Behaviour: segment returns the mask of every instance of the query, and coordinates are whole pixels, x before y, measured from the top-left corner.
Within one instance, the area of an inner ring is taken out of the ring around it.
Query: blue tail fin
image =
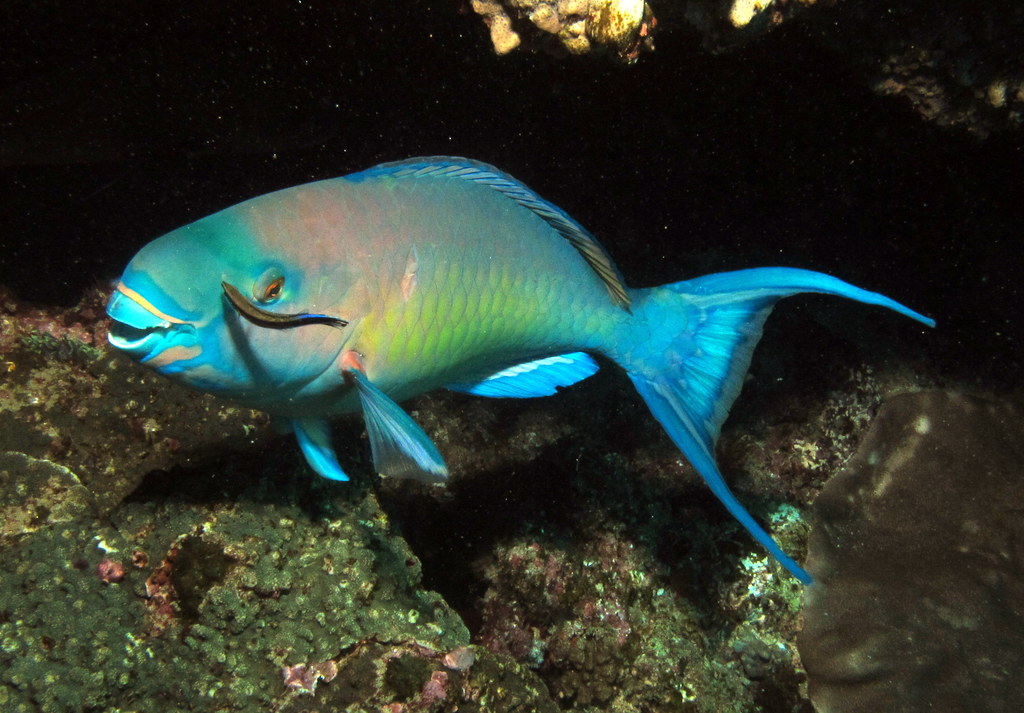
[[[730,491],[714,460],[714,447],[722,424],[739,392],[764,323],[778,299],[803,292],[831,294],[874,305],[886,307],[932,327],[935,322],[886,297],[856,287],[825,274],[790,268],[761,268],[712,275],[639,292],[634,311],[636,318],[629,345],[619,345],[617,358],[659,422],[733,516],[798,579],[807,584],[813,579],[773,541]]]

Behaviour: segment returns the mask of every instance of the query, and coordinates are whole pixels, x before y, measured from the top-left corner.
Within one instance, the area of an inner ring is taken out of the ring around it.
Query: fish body
[[[329,415],[359,410],[358,398],[334,366],[344,350],[358,351],[367,377],[396,401],[469,377],[489,375],[495,368],[565,351],[591,349],[627,315],[610,300],[605,285],[574,248],[541,219],[493,190],[461,180],[401,180],[386,176],[322,181],[258,197],[184,227],[148,244],[133,260],[120,283],[127,287],[146,277],[146,293],[168,313],[180,315],[217,338],[202,340],[197,351],[168,351],[155,343],[151,353],[137,355],[143,363],[196,387],[281,416],[298,417]],[[349,326],[341,330],[319,325],[286,331],[264,329],[223,308],[220,280],[244,286],[257,283],[266,272],[286,274],[286,292],[274,307],[281,310],[302,309],[345,316]],[[210,274],[208,284],[195,278]]]
[[[713,459],[714,442],[739,389],[765,320],[777,299],[801,292],[822,292],[890,308],[929,325],[928,319],[891,300],[820,273],[786,268],[765,268],[718,274],[655,288],[629,289],[606,251],[580,224],[514,179],[485,164],[459,158],[431,157],[381,165],[350,176],[307,184],[254,198],[174,231],[145,246],[131,261],[109,302],[112,344],[147,366],[194,387],[288,419],[312,468],[328,479],[347,479],[330,444],[326,419],[339,413],[363,411],[378,473],[443,481],[448,471],[434,445],[397,402],[439,387],[494,397],[541,397],[590,376],[599,369],[591,354],[603,355],[623,367],[661,424],[731,512],[799,579],[811,578],[776,545],[729,491]]]

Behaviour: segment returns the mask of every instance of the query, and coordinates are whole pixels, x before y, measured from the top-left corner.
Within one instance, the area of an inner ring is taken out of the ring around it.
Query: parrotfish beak
[[[107,303],[107,313],[113,320],[107,337],[110,344],[127,353],[134,359],[144,362],[167,347],[170,342],[181,343],[195,337],[195,328],[185,320],[168,314],[160,310],[145,297],[120,282]]]

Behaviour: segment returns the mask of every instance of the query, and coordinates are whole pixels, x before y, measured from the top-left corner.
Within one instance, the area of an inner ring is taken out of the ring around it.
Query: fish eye
[[[264,292],[263,301],[269,301],[279,298],[284,282],[284,277],[279,277],[268,285]]]
[[[274,271],[267,274],[257,281],[253,288],[253,298],[260,303],[267,303],[275,301],[281,297],[285,281],[285,277],[278,272]]]

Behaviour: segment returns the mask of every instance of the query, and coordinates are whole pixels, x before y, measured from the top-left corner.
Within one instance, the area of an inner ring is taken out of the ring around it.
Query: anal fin
[[[504,398],[531,398],[555,394],[558,387],[569,386],[589,377],[598,371],[599,365],[585,352],[575,352],[542,358],[510,366],[476,381],[460,382],[446,385],[449,390],[487,397]]]

